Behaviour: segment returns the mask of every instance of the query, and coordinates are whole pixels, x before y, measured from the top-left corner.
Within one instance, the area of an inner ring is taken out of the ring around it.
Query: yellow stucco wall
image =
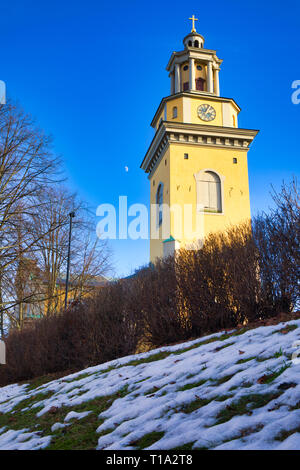
[[[163,203],[176,208],[174,212],[171,211],[169,227],[170,233],[183,246],[190,244],[192,240],[202,240],[209,234],[250,219],[250,201],[248,179],[247,156],[247,150],[223,148],[208,146],[193,145],[185,142],[172,142],[150,179],[151,191],[151,204],[156,204],[156,195],[159,184],[163,182]],[[213,99],[198,95],[185,95],[167,100],[165,104],[167,121],[207,125],[208,126],[231,127],[238,127],[238,110],[233,102],[223,99]],[[222,183],[222,213],[211,213],[197,211],[197,186],[195,175],[202,170],[210,170],[218,174]],[[159,234],[159,239],[151,239],[150,246],[150,258],[153,263],[157,257],[163,257],[163,240],[166,239],[160,227]],[[214,107],[216,111],[216,118],[209,122],[202,121],[198,116],[198,107],[202,104],[208,104]],[[184,221],[184,205],[189,205],[193,219]],[[177,106],[177,118],[173,118],[173,106]],[[165,118],[165,112],[163,107],[159,117]],[[188,154],[188,159],[184,159],[184,154]],[[233,163],[233,158],[237,159],[237,164]],[[206,72],[204,69],[201,73],[205,76]],[[188,75],[188,71],[180,71]]]
[[[183,102],[182,98],[178,98],[169,101],[166,103],[167,109],[167,114],[166,112],[167,117],[167,121],[182,122],[183,122]],[[173,108],[177,106],[177,118],[173,118]]]
[[[166,109],[166,117],[167,121],[182,122],[197,124],[203,124],[213,126],[238,127],[238,113],[236,108],[232,102],[217,100],[206,99],[205,97],[199,96],[183,96],[171,99],[170,99],[165,103]],[[207,104],[213,106],[216,111],[216,118],[212,121],[202,121],[198,116],[198,107],[202,104]],[[163,106],[163,108],[159,115],[155,124],[156,130],[158,127],[161,119],[165,120],[165,111]],[[173,118],[173,109],[176,105],[177,109],[177,118]]]
[[[207,72],[206,70],[207,68],[205,64],[201,62],[197,61],[196,63],[195,61],[195,78],[203,78],[205,81],[207,78]],[[202,70],[198,70],[197,67],[198,65],[202,67]]]
[[[250,218],[250,206],[247,161],[247,151],[207,147],[198,147],[193,145],[172,143],[168,151],[167,165],[162,161],[151,179],[155,179],[155,187],[151,182],[151,202],[155,203],[156,191],[161,180],[164,184],[164,202],[171,206],[178,205],[183,208],[184,204],[190,204],[192,208],[193,219],[191,225],[183,224],[183,210],[181,218],[182,227],[184,227],[185,233],[180,232],[174,214],[171,213],[171,235],[181,242],[181,246],[191,242],[191,234],[196,233],[195,239],[202,239],[211,232],[222,230],[231,225],[237,224]],[[197,200],[196,181],[194,175],[200,170],[210,169],[220,175],[222,181],[223,201],[223,214],[201,213],[198,217],[200,221],[200,231],[196,229]],[[151,240],[150,247],[151,262],[157,258],[163,256],[163,245],[162,240]],[[184,160],[184,153],[188,154],[189,158]],[[233,164],[233,158],[237,158],[237,164]]]
[[[168,148],[165,153],[158,167],[154,172],[150,180],[150,208],[152,204],[156,204],[156,196],[159,185],[161,182],[163,185],[163,195],[164,197],[163,202],[170,205],[170,149]],[[154,260],[158,257],[163,257],[162,231],[160,226],[159,235],[159,239],[151,239],[150,246],[150,259]],[[152,224],[157,222],[150,218],[150,229],[153,229]]]

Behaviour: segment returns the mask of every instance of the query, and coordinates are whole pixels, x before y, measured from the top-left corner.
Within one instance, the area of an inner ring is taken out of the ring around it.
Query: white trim
[[[174,255],[175,251],[178,251],[176,250],[180,249],[180,243],[176,240],[165,241],[163,244],[163,257],[165,258],[169,256]]]
[[[191,123],[191,102],[190,98],[186,97],[183,97],[182,101],[183,117],[183,122],[186,123]]]
[[[195,59],[190,57],[189,60],[189,90],[195,91]]]
[[[200,171],[194,174],[194,175],[196,183],[196,204],[197,210],[199,213],[203,213],[207,215],[225,215],[224,198],[224,186],[225,176],[222,175],[218,173],[215,169],[207,168],[206,169],[198,170]],[[210,172],[214,173],[219,177],[221,185],[221,208],[222,208],[221,212],[212,212],[204,210],[200,201],[199,200],[198,183],[203,180],[201,179],[204,175],[206,172]]]
[[[157,199],[158,191],[161,186],[162,196],[162,205],[161,203],[162,207],[164,203],[164,183],[160,181],[157,186],[157,189],[155,195],[155,203],[157,208],[156,221],[156,228],[159,229],[163,222],[163,211],[160,211],[159,209],[159,205]],[[160,223],[159,217],[160,213],[162,214],[161,218],[161,222]]]
[[[177,62],[175,65],[175,93],[179,93],[181,90],[180,70],[180,66]]]
[[[208,61],[207,66],[207,91],[210,93],[214,93],[213,86],[213,77],[212,62],[210,61]]]

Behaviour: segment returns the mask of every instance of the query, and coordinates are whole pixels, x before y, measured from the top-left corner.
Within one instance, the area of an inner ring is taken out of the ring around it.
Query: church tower
[[[250,146],[258,131],[238,128],[239,107],[233,99],[220,96],[219,72],[222,60],[217,57],[215,50],[205,49],[203,36],[196,32],[195,25],[196,18],[192,15],[192,31],[183,39],[184,49],[178,52],[173,52],[166,67],[170,78],[170,95],[163,98],[150,125],[155,129],[155,135],[140,167],[148,174],[150,182],[150,205],[156,205],[156,215],[151,217],[150,257],[152,262],[157,258],[172,254],[177,248],[191,246],[191,241],[200,242],[209,234],[250,219],[250,204],[248,178],[247,155]],[[166,225],[168,229],[167,236],[165,229]],[[169,213],[164,208],[170,209]]]

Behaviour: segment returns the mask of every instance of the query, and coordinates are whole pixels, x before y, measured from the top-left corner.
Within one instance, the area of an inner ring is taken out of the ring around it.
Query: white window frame
[[[216,170],[210,168],[206,168],[199,171],[198,173],[194,174],[195,179],[196,183],[196,194],[197,212],[213,215],[224,215],[225,213],[224,198],[224,185],[225,177],[217,172]],[[221,204],[221,211],[219,212],[210,211],[204,208],[203,205],[203,201],[201,200],[200,185],[204,178],[206,172],[210,172],[216,174],[218,177],[220,181]]]
[[[164,185],[161,181],[158,185],[155,198],[155,202],[157,206],[157,227],[159,227],[162,225],[163,219],[163,209],[164,189]],[[159,204],[158,199],[158,192],[161,187],[161,190],[162,200],[161,204]]]

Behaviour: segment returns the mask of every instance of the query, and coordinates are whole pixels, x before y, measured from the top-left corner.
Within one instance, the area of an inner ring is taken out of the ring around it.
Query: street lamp
[[[69,282],[69,277],[70,259],[71,240],[72,228],[72,220],[75,216],[75,212],[74,211],[69,213],[70,220],[69,233],[68,251],[67,264],[66,284],[65,295],[65,311],[67,308],[68,288]]]

